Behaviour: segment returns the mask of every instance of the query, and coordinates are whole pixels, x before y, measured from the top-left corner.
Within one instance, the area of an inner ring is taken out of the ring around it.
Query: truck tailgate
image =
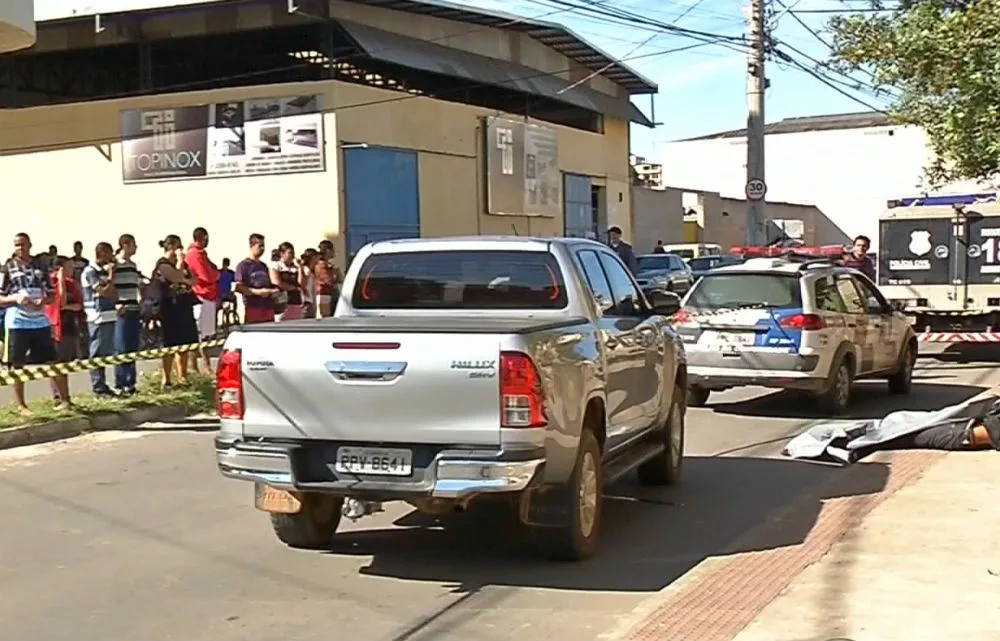
[[[244,437],[323,439],[373,444],[392,443],[415,443],[500,446],[499,354],[502,335],[404,332],[312,332],[248,332],[239,337],[242,350],[245,400]]]

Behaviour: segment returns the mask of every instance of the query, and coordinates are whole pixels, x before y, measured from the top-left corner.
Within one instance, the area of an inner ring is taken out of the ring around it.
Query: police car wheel
[[[849,404],[853,382],[853,369],[849,358],[844,358],[838,364],[836,368],[832,373],[826,390],[817,397],[818,404],[821,410],[830,414],[841,414],[846,411]]]
[[[912,376],[916,358],[916,352],[912,345],[908,345],[903,351],[898,367],[896,372],[888,378],[888,384],[890,393],[895,394],[909,394],[912,387]]]

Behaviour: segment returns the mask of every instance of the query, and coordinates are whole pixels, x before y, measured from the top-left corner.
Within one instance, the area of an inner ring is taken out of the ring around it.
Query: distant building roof
[[[784,119],[778,122],[765,125],[765,134],[801,133],[805,132],[854,129],[884,126],[892,124],[887,115],[879,112],[858,112],[852,113],[790,118]],[[678,142],[701,140],[737,138],[746,137],[746,128],[715,133],[686,139]]]
[[[566,27],[556,23],[457,4],[443,0],[344,0],[344,1],[414,14],[424,15],[481,26],[523,33],[596,73],[622,86],[631,94],[649,94],[657,92],[657,85],[621,61],[593,45]],[[81,11],[40,20],[41,23],[58,21],[66,22],[100,13],[108,16],[141,12],[153,12],[160,13],[176,9],[223,3],[267,4],[267,0],[172,0],[133,0],[116,3],[116,11],[100,12],[89,8]]]

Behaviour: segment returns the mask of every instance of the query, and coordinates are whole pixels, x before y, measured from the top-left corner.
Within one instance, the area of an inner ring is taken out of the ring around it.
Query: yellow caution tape
[[[37,380],[43,380],[57,376],[130,362],[159,358],[168,355],[190,352],[197,350],[201,347],[209,348],[224,345],[225,339],[213,339],[203,342],[170,347],[159,348],[105,357],[99,357],[68,362],[29,366],[22,368],[10,368],[0,371],[0,386],[9,385],[17,381],[26,382]]]

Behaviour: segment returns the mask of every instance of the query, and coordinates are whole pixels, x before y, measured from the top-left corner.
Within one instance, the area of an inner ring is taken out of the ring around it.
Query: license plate
[[[412,451],[408,449],[342,447],[338,449],[334,468],[336,472],[341,473],[364,475],[397,476],[409,476],[412,472]]]
[[[725,347],[730,346],[743,347],[754,346],[756,335],[752,333],[720,333],[717,339],[719,344]]]

